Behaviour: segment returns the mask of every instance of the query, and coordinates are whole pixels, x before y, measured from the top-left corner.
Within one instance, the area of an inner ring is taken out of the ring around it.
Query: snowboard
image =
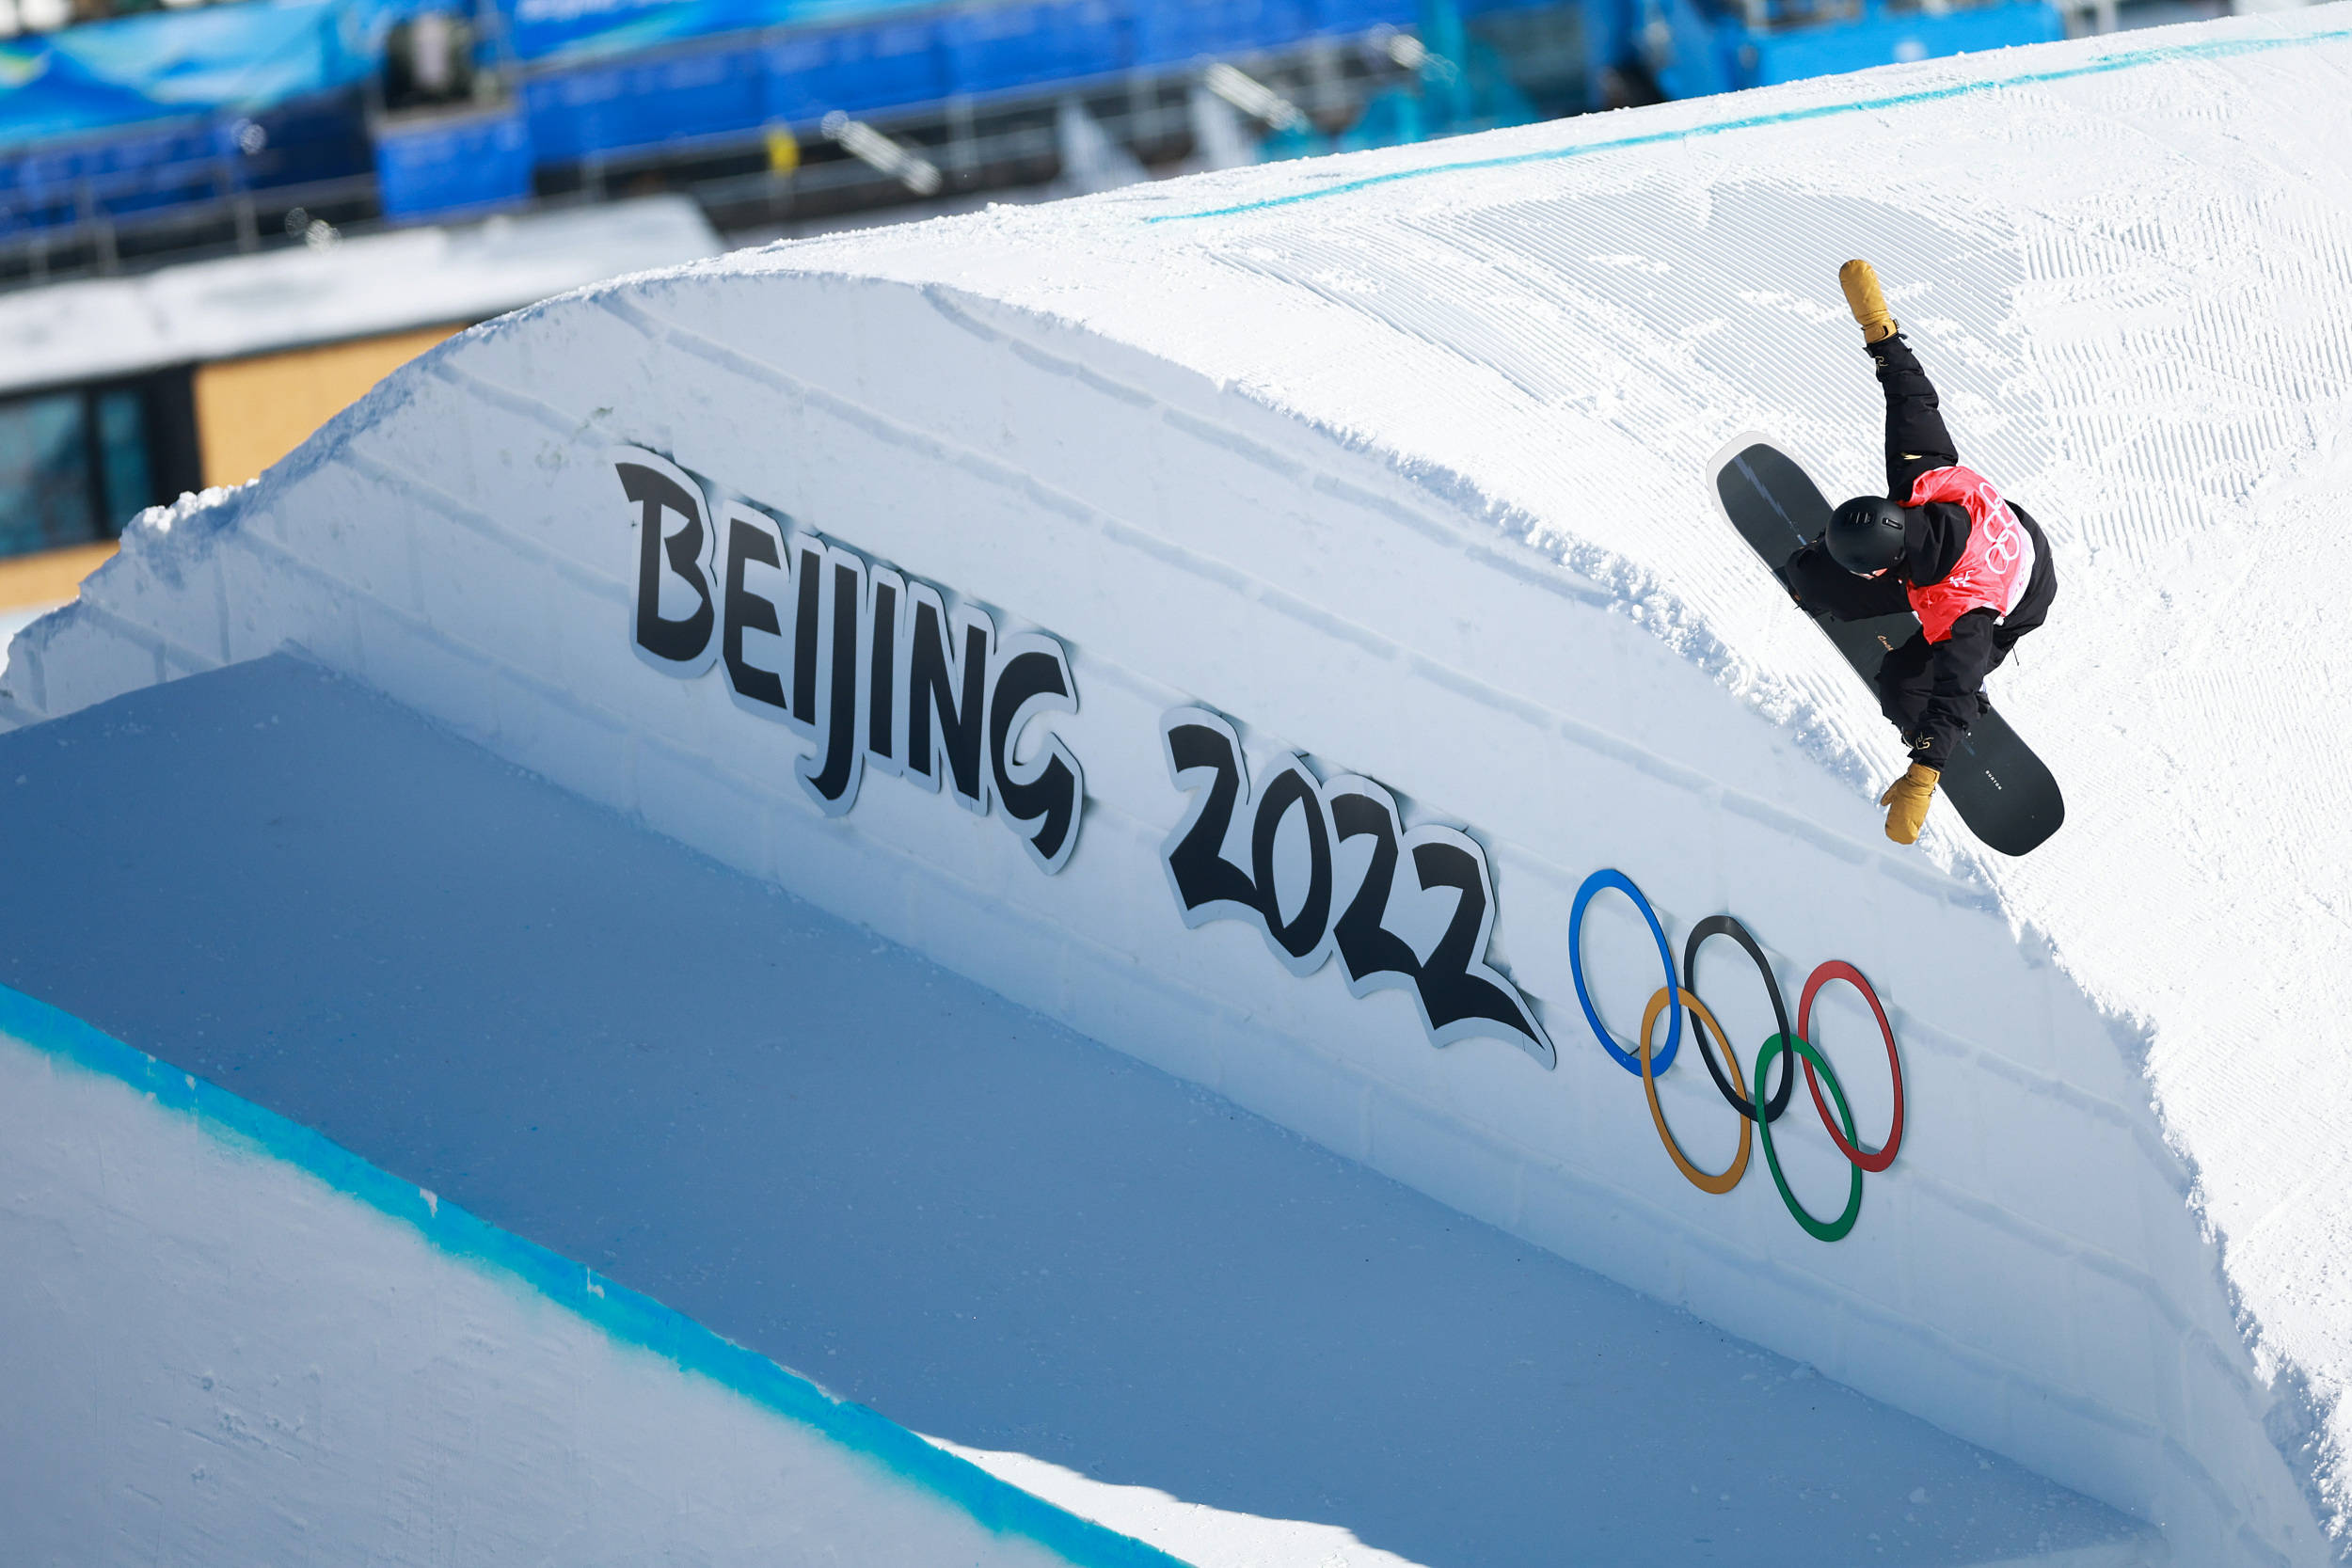
[[[2004,855],[2024,856],[2048,839],[2064,821],[2064,800],[2055,776],[1998,712],[1988,708],[1955,747],[1938,789],[1979,840]],[[1793,551],[1822,534],[1834,509],[1798,464],[1765,441],[1737,442],[1719,462],[1712,477],[1727,519],[1775,575]],[[1875,677],[1885,654],[1918,632],[1917,619],[1908,613],[1851,622],[1816,617],[1823,631],[1876,695]]]

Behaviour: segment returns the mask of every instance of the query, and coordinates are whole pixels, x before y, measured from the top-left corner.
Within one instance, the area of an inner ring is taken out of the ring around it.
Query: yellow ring
[[[1747,1117],[1740,1117],[1739,1150],[1729,1167],[1721,1174],[1708,1174],[1693,1164],[1680,1148],[1667,1124],[1660,1103],[1652,1069],[1651,1030],[1669,1001],[1668,990],[1662,988],[1649,1000],[1636,1042],[1645,1088],[1653,1120],[1663,1145],[1680,1172],[1701,1191],[1719,1196],[1731,1192],[1743,1177],[1751,1156],[1753,1124]],[[1677,988],[1685,1010],[1692,1015],[1693,1028],[1710,1028],[1724,1047],[1723,1054],[1738,1094],[1746,1095],[1736,1053],[1730,1048],[1727,1037],[1705,1006],[1691,991]]]

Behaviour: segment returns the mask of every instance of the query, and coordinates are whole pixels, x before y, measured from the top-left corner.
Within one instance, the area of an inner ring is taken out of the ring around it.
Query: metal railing
[[[73,277],[115,274],[135,266],[260,250],[280,242],[284,215],[298,209],[342,223],[363,223],[378,214],[375,175],[367,173],[326,181],[248,189],[223,181],[203,198],[145,211],[110,211],[107,179],[84,177],[70,182],[74,214],[71,220],[0,234],[0,288],[35,284]]]
[[[71,221],[0,233],[0,274],[23,268],[36,274],[50,270],[43,260],[87,250],[93,259],[84,270],[114,272],[127,257],[154,248],[178,253],[194,247],[246,252],[263,247],[285,212],[300,207],[315,213],[373,211],[376,184],[374,174],[365,173],[324,181],[250,188],[225,175],[213,180],[207,196],[150,210],[115,211],[110,204],[125,188],[117,176],[79,177],[69,182],[74,214]],[[172,234],[200,236],[174,243]],[[0,222],[7,216],[5,200],[0,198]]]
[[[1147,166],[1166,166],[1194,155],[1190,96],[1211,62],[1203,61],[951,99],[859,117],[862,122],[937,168],[939,185],[927,192],[824,136],[819,126],[794,127],[791,166],[773,166],[778,125],[747,127],[540,169],[536,195],[515,211],[563,209],[652,189],[685,192],[726,232],[920,209],[993,191],[1042,186],[1062,172],[1055,118],[1064,102],[1079,101],[1113,141]],[[72,219],[6,233],[8,192],[0,191],[0,290],[300,244],[310,218],[355,235],[388,229],[373,172],[310,183],[250,188],[238,182],[230,160],[216,157],[205,196],[150,211],[112,211],[121,193],[105,174],[72,181]],[[1348,122],[1374,92],[1402,78],[1385,28],[1361,34],[1322,36],[1228,62],[1279,89],[1279,98],[1328,127]],[[133,183],[152,171],[128,171]]]
[[[1061,172],[1056,114],[1065,102],[1078,101],[1113,141],[1147,166],[1167,166],[1194,155],[1190,97],[1211,61],[1168,71],[1138,71],[938,103],[860,118],[938,167],[942,180],[936,192],[916,193],[892,171],[814,139],[803,144],[803,159],[788,169],[755,166],[677,177],[670,187],[690,192],[722,230],[923,206],[998,189],[1045,184]],[[1223,61],[1279,88],[1279,97],[1315,121],[1335,125],[1350,122],[1374,92],[1403,76],[1388,52],[1384,33],[1313,38],[1295,47]],[[699,164],[766,165],[770,128],[684,139],[645,152],[583,160],[566,171],[593,196],[625,189],[648,175]]]

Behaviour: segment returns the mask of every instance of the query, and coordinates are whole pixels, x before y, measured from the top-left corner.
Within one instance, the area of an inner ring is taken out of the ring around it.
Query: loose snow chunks
[[[708,490],[660,455],[623,448],[612,458],[638,542],[632,642],[641,659],[667,675],[693,680],[722,663],[731,697],[746,712],[784,723],[821,745],[795,765],[801,785],[828,816],[850,812],[867,767],[947,793],[976,815],[993,811],[1016,832],[1035,864],[1050,875],[1064,866],[1074,846],[1085,795],[1082,767],[1060,736],[1048,731],[1026,761],[1017,760],[1026,725],[1046,711],[1077,712],[1078,699],[1067,652],[1057,639],[1037,631],[1000,635],[991,613],[828,539]]]

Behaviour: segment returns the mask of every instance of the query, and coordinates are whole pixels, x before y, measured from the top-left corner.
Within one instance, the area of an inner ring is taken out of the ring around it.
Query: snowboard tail
[[[1942,776],[1940,789],[1978,839],[2000,853],[2021,857],[2038,847],[2063,824],[2064,800],[2055,776],[1997,711],[1988,708],[1956,745]],[[1720,461],[1712,479],[1728,521],[1776,576],[1791,553],[1825,531],[1833,509],[1803,467],[1767,442],[1740,445]],[[1876,695],[1876,676],[1884,656],[1919,630],[1915,617],[1905,614],[1846,622],[1816,617],[1816,623]]]

